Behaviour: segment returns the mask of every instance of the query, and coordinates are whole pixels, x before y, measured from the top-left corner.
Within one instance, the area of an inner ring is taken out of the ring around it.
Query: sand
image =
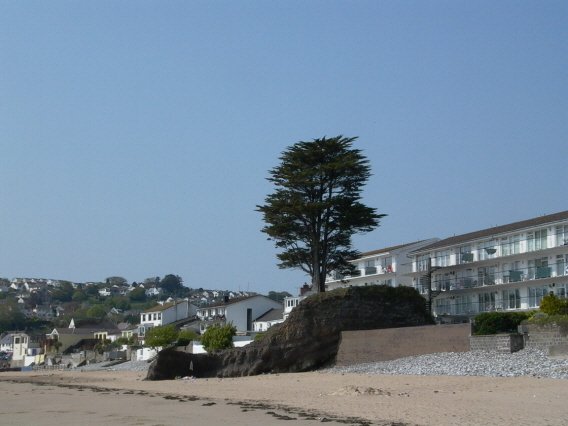
[[[300,426],[324,422],[332,424],[425,425],[568,425],[568,381],[525,377],[511,378],[427,376],[399,376],[343,374],[319,372],[270,375],[225,379],[184,379],[158,382],[144,381],[145,373],[101,371],[93,372],[69,371],[46,372],[0,373],[0,425],[66,425],[77,424],[166,425],[189,424],[226,425],[257,425],[280,424],[287,419]]]

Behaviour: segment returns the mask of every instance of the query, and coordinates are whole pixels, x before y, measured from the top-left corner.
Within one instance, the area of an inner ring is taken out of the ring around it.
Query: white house
[[[264,314],[257,318],[253,323],[253,331],[258,332],[262,332],[266,331],[274,325],[284,322],[283,314],[283,310],[282,306],[277,309],[275,308],[271,309]]]
[[[140,316],[140,324],[138,330],[138,337],[144,337],[147,330],[153,327],[167,325],[172,323],[190,318],[196,315],[197,311],[197,307],[194,305],[189,303],[188,298],[180,301],[160,304],[141,313]]]
[[[150,287],[145,290],[145,293],[147,297],[153,297],[158,296],[162,293],[162,289],[160,288],[154,287]]]
[[[408,286],[412,286],[412,278],[408,275],[412,270],[411,262],[407,255],[411,252],[439,240],[435,238],[426,240],[409,243],[380,249],[363,253],[358,258],[351,261],[355,268],[354,273],[345,276],[336,272],[326,278],[326,289],[331,290],[342,287],[355,286],[380,285],[387,285],[395,287],[403,285]]]
[[[442,240],[416,250],[412,254],[412,271],[410,275],[416,288],[423,294],[433,300],[432,309],[435,315],[464,316],[472,317],[478,313],[496,310],[513,311],[537,309],[543,296],[551,292],[560,297],[566,297],[568,289],[568,211],[562,212],[455,236]]]
[[[197,309],[197,315],[200,320],[200,332],[204,332],[210,325],[217,324],[223,325],[227,324],[231,324],[236,327],[238,333],[243,333],[253,331],[253,321],[266,313],[272,309],[282,309],[282,304],[262,295],[250,296],[230,299],[227,297],[223,302],[214,304]]]
[[[21,361],[25,358],[27,351],[29,343],[29,336],[25,333],[17,333],[9,333],[4,336],[0,341],[0,351],[5,352],[12,353],[12,361]]]

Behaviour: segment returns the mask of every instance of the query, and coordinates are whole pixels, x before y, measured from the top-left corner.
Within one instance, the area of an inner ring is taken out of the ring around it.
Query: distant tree
[[[150,328],[146,333],[145,339],[145,344],[153,348],[160,347],[166,347],[172,344],[177,341],[178,337],[178,332],[173,325],[167,325]]]
[[[80,302],[84,301],[88,299],[88,295],[87,295],[86,291],[81,288],[77,288],[73,293],[72,296],[72,300],[75,301]]]
[[[60,281],[58,287],[53,291],[52,296],[52,300],[60,302],[67,302],[71,301],[73,296],[74,290],[72,283],[67,281]]]
[[[98,291],[98,287],[95,285],[88,285],[84,290],[85,294],[89,297],[95,297],[99,295]]]
[[[171,295],[176,295],[180,296],[182,292],[183,288],[183,284],[182,279],[178,275],[168,274],[161,280],[159,285],[166,294]]]
[[[6,331],[15,330],[24,330],[26,327],[26,318],[22,311],[18,307],[14,299],[12,299],[0,305],[0,334]]]
[[[160,277],[149,277],[144,280],[143,283],[146,286],[156,286],[160,284]]]
[[[103,318],[107,313],[107,309],[101,304],[95,304],[90,307],[86,312],[86,317],[92,319],[97,319],[99,320]]]
[[[285,291],[279,292],[273,291],[269,291],[268,296],[268,298],[278,302],[283,302],[285,297],[291,297],[293,296],[289,293]]]
[[[354,267],[348,262],[359,254],[351,246],[351,238],[354,234],[369,232],[379,225],[379,219],[386,215],[376,213],[376,209],[368,207],[361,203],[361,190],[371,175],[369,162],[360,150],[351,147],[356,138],[337,137],[323,138],[307,142],[298,142],[283,152],[280,158],[281,163],[270,171],[267,180],[275,185],[275,191],[266,197],[265,204],[256,207],[263,215],[266,226],[262,229],[281,251],[277,256],[280,261],[279,267],[300,269],[310,275],[314,289],[325,292],[325,277],[333,271],[350,271]]]
[[[140,315],[138,314],[133,313],[129,313],[125,315],[123,320],[128,323],[131,324],[138,324],[138,323],[140,319]]]
[[[223,326],[215,325],[208,327],[201,337],[201,342],[205,350],[209,353],[233,347],[233,337],[236,333],[236,329],[232,324],[227,324]]]
[[[128,284],[128,282],[125,278],[118,276],[112,276],[105,279],[106,284],[111,286],[115,285],[119,286],[123,286]]]
[[[146,301],[146,295],[144,287],[140,286],[130,292],[128,296],[131,302],[142,302]]]

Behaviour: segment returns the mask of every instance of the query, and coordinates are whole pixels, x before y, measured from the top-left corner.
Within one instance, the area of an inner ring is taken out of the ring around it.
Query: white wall
[[[271,309],[278,309],[282,307],[281,303],[275,301],[263,296],[255,296],[240,302],[230,304],[226,306],[226,322],[231,323],[236,327],[237,331],[243,332],[248,331],[253,331],[253,327],[252,322],[257,318],[264,314]],[[247,329],[247,309],[252,309],[251,323],[250,330]]]

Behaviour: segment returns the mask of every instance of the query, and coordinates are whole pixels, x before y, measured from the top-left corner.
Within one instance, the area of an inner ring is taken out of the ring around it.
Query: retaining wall
[[[525,347],[532,348],[548,349],[549,347],[559,345],[568,345],[568,335],[567,330],[562,330],[559,326],[551,325],[540,326],[538,325],[530,324],[528,325],[523,325],[521,329],[524,333]]]
[[[475,350],[496,351],[506,353],[516,352],[524,348],[524,340],[522,335],[516,334],[497,334],[495,335],[471,336],[470,339],[470,346],[471,350]]]
[[[454,324],[450,325],[437,325],[373,330],[347,331],[341,333],[341,341],[336,359],[336,366],[349,365],[361,363],[391,360],[404,357],[442,352],[466,352],[470,350],[470,324]]]

